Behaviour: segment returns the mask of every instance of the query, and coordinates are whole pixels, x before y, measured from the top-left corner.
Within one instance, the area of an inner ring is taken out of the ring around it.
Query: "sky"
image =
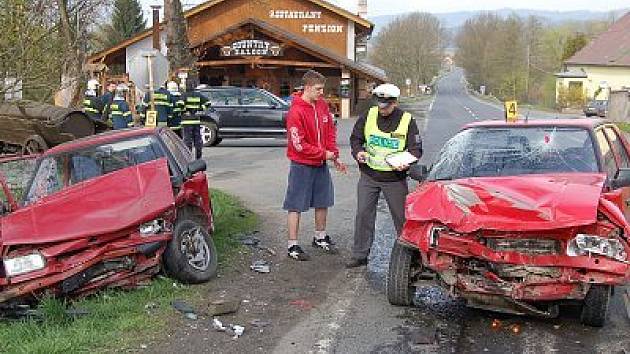
[[[412,11],[419,11],[435,13],[483,10],[493,10],[505,8],[562,11],[582,10],[601,11],[607,11],[630,7],[630,2],[626,0],[513,0],[415,0],[368,0],[368,16],[396,14]],[[327,0],[330,2],[340,6],[355,13],[358,0]],[[146,17],[150,12],[149,6],[153,4],[163,4],[163,0],[141,0]],[[204,2],[203,0],[181,0],[184,7],[198,4]]]

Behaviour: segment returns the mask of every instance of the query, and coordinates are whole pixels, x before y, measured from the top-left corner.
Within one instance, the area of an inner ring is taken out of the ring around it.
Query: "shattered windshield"
[[[429,180],[446,180],[470,177],[503,176],[573,172],[599,172],[591,137],[585,129],[560,127],[504,127],[492,128],[483,127],[463,130],[446,143],[430,173]]]
[[[32,158],[28,159],[19,159],[2,162],[0,162],[0,176],[5,179],[10,192],[16,201],[20,201],[30,179],[35,169],[36,163],[36,159]],[[0,187],[0,201],[6,203],[8,199],[3,189]]]

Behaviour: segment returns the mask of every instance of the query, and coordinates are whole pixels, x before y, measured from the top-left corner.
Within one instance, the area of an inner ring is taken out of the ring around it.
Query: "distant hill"
[[[549,23],[555,24],[570,21],[599,20],[607,19],[611,14],[611,12],[581,11],[549,11],[525,9],[506,9],[491,11],[503,17],[507,17],[514,14],[524,18],[531,15],[539,17]],[[485,11],[466,11],[464,12],[438,13],[434,14],[444,25],[448,29],[454,29],[459,27],[464,24],[466,20],[477,15]],[[383,28],[399,15],[384,15],[380,16],[368,17],[375,25],[374,36]],[[612,11],[616,19],[630,10],[630,8]]]

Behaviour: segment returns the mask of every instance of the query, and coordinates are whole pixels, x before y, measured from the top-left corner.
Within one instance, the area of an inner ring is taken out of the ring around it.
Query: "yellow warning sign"
[[[509,122],[516,122],[517,120],[518,114],[517,101],[505,101],[505,113],[506,121]]]
[[[154,111],[150,110],[146,112],[146,119],[145,126],[153,128],[156,127],[157,123],[157,111]]]

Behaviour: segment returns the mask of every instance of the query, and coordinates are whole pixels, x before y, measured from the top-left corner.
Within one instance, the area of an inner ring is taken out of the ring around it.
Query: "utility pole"
[[[528,103],[529,101],[529,86],[530,66],[530,44],[528,43],[526,47],[526,60],[527,66],[525,82],[525,89],[526,93],[525,98]]]

